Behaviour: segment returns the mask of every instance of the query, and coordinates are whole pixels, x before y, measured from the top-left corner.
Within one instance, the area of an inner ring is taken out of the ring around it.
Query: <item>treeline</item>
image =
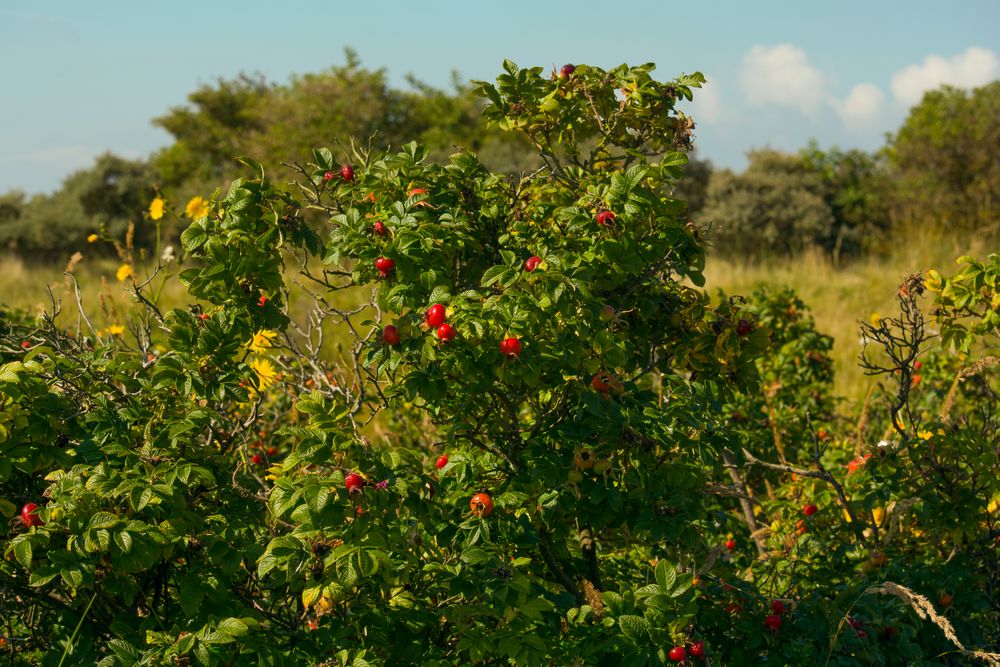
[[[943,233],[996,239],[1000,234],[1000,80],[971,91],[946,86],[926,94],[897,132],[888,136],[884,147],[873,153],[856,150],[821,150],[815,143],[795,154],[764,150],[750,152],[748,167],[739,175],[726,170],[712,171],[694,217],[713,232],[718,252],[731,257],[755,258],[796,254],[809,247],[820,247],[834,259],[884,251],[898,240],[921,228]]]
[[[0,249],[36,259],[62,259],[97,231],[120,236],[130,221],[139,222],[150,199],[161,193],[178,207],[195,195],[206,196],[241,172],[234,156],[252,155],[272,174],[290,174],[280,163],[290,155],[307,156],[313,146],[335,146],[351,137],[377,148],[396,147],[414,139],[429,146],[433,159],[443,160],[459,146],[470,149],[495,171],[517,172],[537,168],[535,153],[527,144],[486,128],[480,120],[480,102],[469,85],[455,79],[452,91],[441,91],[410,77],[408,90],[390,87],[385,70],[366,70],[350,51],[344,64],[321,73],[298,76],[283,85],[246,75],[204,86],[189,95],[187,106],[176,107],[152,122],[172,135],[173,143],[143,160],[129,160],[110,154],[100,156],[92,167],[73,173],[54,194],[29,197],[19,191],[0,195]],[[1000,181],[1000,81],[970,92],[946,87],[928,94],[878,152],[823,150],[814,144],[796,154],[754,150],[744,173],[713,169],[710,163],[694,158],[673,194],[688,201],[690,217],[704,227],[718,254],[749,258],[792,254],[817,246],[838,259],[881,250],[889,245],[895,229],[924,225],[966,233],[997,234]],[[136,243],[140,246],[154,233],[150,225],[136,225]]]

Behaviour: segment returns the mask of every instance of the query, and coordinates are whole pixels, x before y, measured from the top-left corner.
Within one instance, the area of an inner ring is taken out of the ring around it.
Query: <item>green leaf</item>
[[[88,523],[88,528],[93,529],[107,529],[113,527],[119,523],[119,517],[116,515],[109,512],[105,512],[97,512],[93,515]]]
[[[477,547],[473,547],[464,550],[461,557],[464,562],[471,564],[476,564],[489,561],[493,558],[488,552],[481,548]]]
[[[677,574],[672,564],[666,561],[661,559],[657,565],[654,572],[657,583],[660,588],[662,593],[667,594],[673,589],[677,579]]]
[[[216,633],[224,633],[232,638],[243,636],[248,632],[248,626],[246,622],[238,618],[226,618],[219,622],[216,629]]]
[[[313,149],[313,156],[319,169],[324,171],[328,171],[332,169],[334,165],[334,159],[332,153],[329,149],[324,147],[325,148]]]
[[[29,577],[29,585],[33,587],[38,587],[43,586],[59,575],[59,570],[51,567],[44,567],[31,573]]]
[[[20,564],[26,569],[30,569],[33,556],[32,545],[30,540],[25,534],[15,539],[12,545],[15,557]]]
[[[204,221],[196,221],[189,226],[181,235],[181,243],[185,250],[190,253],[201,247],[209,238]]]
[[[64,569],[60,571],[60,575],[66,585],[75,590],[81,587],[84,578],[82,572],[77,569]]]
[[[503,265],[498,265],[489,268],[483,275],[481,286],[487,287],[499,281],[504,274],[510,269]]]
[[[246,166],[253,170],[255,175],[259,179],[264,179],[264,168],[260,163],[248,157],[237,157],[235,161]]]
[[[618,618],[618,623],[624,635],[637,642],[645,641],[649,640],[652,629],[648,621],[639,616],[633,615],[623,615]]]

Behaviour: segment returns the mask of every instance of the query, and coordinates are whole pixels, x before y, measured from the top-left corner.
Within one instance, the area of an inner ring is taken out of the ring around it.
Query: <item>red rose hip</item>
[[[770,606],[772,611],[776,614],[781,614],[785,613],[786,609],[783,603],[779,600],[772,601]]]
[[[526,260],[524,265],[525,271],[530,272],[534,271],[539,265],[543,260],[539,257],[533,255]]]
[[[734,550],[736,546],[736,541],[733,539],[728,539],[725,543],[725,548],[730,551]]]
[[[773,632],[776,632],[780,628],[782,624],[782,620],[781,616],[774,614],[767,616],[764,620],[764,625],[768,628]]]
[[[509,337],[500,342],[500,347],[502,354],[511,357],[516,357],[521,353],[522,345],[519,339],[515,337]]]
[[[560,69],[558,75],[559,79],[567,79],[572,76],[575,71],[575,66],[572,64],[564,64]]]
[[[441,341],[445,342],[453,340],[457,334],[455,327],[448,323],[444,323],[439,326],[436,331],[436,335]]]
[[[349,165],[346,164],[341,167],[340,174],[342,179],[349,182],[354,180],[354,172],[353,168]]]
[[[615,213],[609,210],[604,210],[597,213],[596,218],[597,223],[602,226],[606,226],[614,222],[616,218]]]
[[[808,504],[803,509],[803,514],[808,517],[812,516],[818,512],[818,507],[814,504]]]
[[[438,457],[435,463],[435,465],[439,470],[444,468],[448,464],[449,459],[447,455],[443,455]]]
[[[440,304],[433,304],[427,311],[425,315],[425,320],[428,326],[433,327],[438,327],[445,323],[446,317],[446,310],[444,306]]]
[[[345,477],[344,482],[345,488],[352,494],[361,492],[366,484],[364,480],[358,473],[350,473]]]
[[[386,235],[387,231],[385,224],[380,221],[376,221],[372,227],[372,231],[375,235],[384,236]]]
[[[382,342],[388,345],[395,346],[400,343],[400,336],[397,328],[393,325],[387,325],[382,332]]]
[[[45,525],[45,523],[37,514],[39,507],[36,503],[26,503],[21,510],[21,520],[24,525],[28,527]]]
[[[476,493],[470,501],[470,508],[475,516],[482,518],[488,517],[493,512],[493,503],[491,497],[485,493]]]
[[[380,257],[375,260],[375,266],[382,277],[386,277],[395,267],[395,262],[392,258]]]
[[[704,645],[702,641],[697,641],[690,644],[688,651],[691,657],[699,658],[704,656]]]
[[[684,647],[678,646],[673,646],[668,653],[669,659],[674,662],[681,662],[685,660],[687,655],[687,652]]]

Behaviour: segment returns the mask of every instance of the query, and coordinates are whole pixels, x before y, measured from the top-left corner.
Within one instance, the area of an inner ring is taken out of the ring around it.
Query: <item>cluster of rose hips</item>
[[[355,177],[353,168],[349,164],[345,164],[340,168],[339,174],[342,180],[349,182],[353,182]],[[324,182],[330,182],[335,176],[334,172],[330,171],[324,172],[323,178]]]
[[[494,506],[490,495],[484,491],[473,495],[470,501],[470,508],[475,517],[486,518],[492,514]],[[354,471],[344,477],[344,486],[351,495],[362,493],[367,483],[364,477]],[[439,471],[446,467],[449,461],[447,454],[443,454],[435,460],[435,466]],[[375,489],[385,489],[388,485],[388,480],[375,484]],[[364,513],[359,506],[358,513]]]
[[[262,443],[258,443],[260,451],[253,453],[250,457],[250,461],[255,465],[263,465],[266,461],[264,454],[269,458],[275,457],[278,453],[277,447],[271,446],[264,448]]]
[[[574,455],[573,468],[570,472],[568,478],[570,482],[575,484],[583,481],[585,471],[592,471],[599,475],[605,475],[610,471],[612,466],[610,460],[603,458],[597,458],[592,450],[588,448],[580,448],[575,451]]]
[[[689,655],[694,658],[702,658],[704,655],[704,644],[700,641],[695,641],[688,645],[687,649],[683,646],[673,646],[668,653],[668,658],[674,662],[683,662]]]
[[[445,342],[453,340],[457,335],[457,329],[451,324],[447,322],[447,310],[442,304],[434,304],[425,312],[424,321],[427,326],[435,331],[435,334],[440,341]],[[522,344],[519,338],[511,336],[504,339],[500,342],[501,353],[508,357],[516,357],[520,355],[522,350]],[[401,338],[398,328],[393,325],[386,325],[382,331],[382,340],[384,344],[391,346],[399,345]]]
[[[430,328],[435,329],[436,336],[443,342],[447,342],[454,339],[457,335],[457,331],[455,327],[446,321],[447,317],[446,308],[441,304],[433,304],[427,311],[424,318],[426,323]]]
[[[772,614],[765,617],[764,624],[772,633],[776,633],[780,628],[782,624],[782,615],[786,613],[787,609],[783,603],[779,600],[775,600],[771,602],[771,608]]]

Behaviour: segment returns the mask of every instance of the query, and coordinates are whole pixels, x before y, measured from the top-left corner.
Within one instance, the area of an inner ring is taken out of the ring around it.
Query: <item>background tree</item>
[[[0,244],[21,254],[41,259],[61,259],[68,253],[84,244],[88,235],[102,230],[110,235],[121,237],[130,221],[137,222],[153,196],[154,174],[149,164],[142,160],[128,160],[108,153],[98,157],[93,167],[75,172],[67,178],[61,189],[52,195],[37,195],[26,201],[22,194],[7,195],[0,206]],[[152,231],[138,225],[136,242],[141,245],[150,238]]]
[[[190,105],[177,107],[153,122],[172,134],[175,142],[153,158],[164,185],[177,191],[179,200],[208,192],[220,179],[235,177],[240,167],[232,160],[235,155],[255,155],[270,173],[288,173],[281,163],[290,155],[308,154],[313,146],[327,144],[333,137],[352,137],[376,150],[394,149],[413,139],[428,147],[432,161],[442,162],[460,146],[484,153],[488,164],[512,172],[538,167],[528,143],[488,130],[480,120],[482,103],[468,84],[461,83],[456,73],[452,91],[439,90],[410,75],[407,89],[391,87],[386,69],[365,69],[353,51],[346,50],[346,62],[322,72],[295,76],[285,85],[269,84],[261,77],[244,75],[232,80],[219,80],[215,86],[204,86],[189,96]]]
[[[172,108],[168,114],[153,120],[154,125],[160,126],[173,136],[174,142],[152,158],[164,186],[177,187],[188,181],[215,182],[233,171],[232,156],[245,154],[247,136],[262,127],[258,107],[270,101],[272,87],[259,75],[251,76],[242,74],[234,80],[219,79],[216,86],[202,86],[187,97],[192,106]]]
[[[889,140],[885,153],[891,170],[893,223],[904,229],[926,226],[995,235],[1000,221],[1000,159],[1000,80],[970,91],[948,86],[926,93],[921,103],[914,107],[900,130]]]
[[[749,167],[740,175],[727,170],[717,171],[711,175],[705,197],[705,205],[697,220],[708,227],[719,253],[727,256],[748,259],[779,255],[795,255],[812,246],[823,246],[834,225],[834,217],[824,198],[824,183],[816,172],[806,168],[801,158],[771,150],[751,151]]]
[[[889,223],[888,185],[883,161],[877,156],[858,150],[842,150],[836,147],[826,151],[821,150],[814,141],[799,154],[804,167],[815,172],[820,178],[823,185],[823,197],[833,216],[833,226],[821,243],[836,262],[844,255],[854,256],[866,251],[876,251],[883,248]]]
[[[693,157],[684,167],[684,177],[673,185],[671,196],[686,202],[689,216],[697,216],[705,206],[709,182],[713,172],[713,167],[710,161]]]
[[[24,192],[15,190],[0,196],[0,246],[8,250],[14,250],[13,233],[18,221],[22,214],[26,201],[26,196]]]

